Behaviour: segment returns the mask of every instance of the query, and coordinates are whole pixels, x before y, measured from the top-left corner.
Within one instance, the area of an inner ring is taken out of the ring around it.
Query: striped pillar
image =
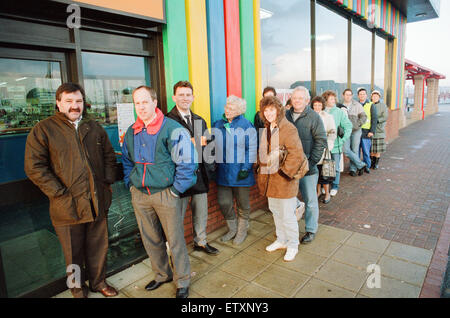
[[[225,34],[226,55],[227,69],[227,92],[228,96],[233,95],[240,97],[242,97],[241,59],[240,40],[239,2],[239,0],[223,0],[224,6]]]
[[[163,42],[165,77],[167,104],[167,110],[170,111],[175,105],[172,99],[173,93],[173,86],[180,80],[189,80],[187,45],[186,25],[185,0],[172,0],[170,1],[165,1],[167,25],[166,23],[162,29]]]
[[[259,106],[261,98],[263,88],[262,87],[262,70],[261,47],[261,36],[260,13],[260,0],[253,0],[253,17],[254,29],[255,63],[255,91],[256,107],[256,111],[259,111]]]
[[[207,23],[206,20],[206,5],[204,1],[194,0],[185,0],[186,14],[187,46],[189,65],[189,77],[194,89],[194,93],[195,99],[192,108],[193,112],[204,118],[210,128],[211,122],[210,97],[208,59]]]
[[[253,1],[245,0],[239,0],[240,35],[241,55],[242,97],[247,101],[247,106],[245,116],[247,119],[253,122],[256,111],[255,84],[255,45],[253,15]]]
[[[206,0],[206,8],[208,36],[209,72],[210,93],[211,115],[211,124],[222,118],[227,97],[227,77],[225,47],[224,14],[222,1],[212,0]]]

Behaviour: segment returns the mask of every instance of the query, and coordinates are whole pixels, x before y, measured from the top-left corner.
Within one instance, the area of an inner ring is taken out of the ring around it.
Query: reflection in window
[[[50,116],[55,112],[55,94],[58,87],[61,83],[61,71],[59,62],[16,59],[0,58],[0,135],[26,132],[32,128],[37,122]]]
[[[132,90],[142,85],[150,85],[150,79],[149,68],[146,58],[142,57],[127,56],[108,54],[82,52],[82,61],[84,77],[84,85],[86,93],[88,112],[92,116],[99,122],[103,124],[117,124],[117,104],[126,103],[132,103]]]
[[[374,89],[379,90],[382,94],[382,99],[386,98],[384,97],[385,76],[385,64],[386,44],[386,40],[376,35],[375,40],[375,72],[374,85]]]
[[[347,75],[348,27],[348,20],[320,5],[316,5],[316,64],[317,95],[320,95],[327,90],[331,90],[336,92],[337,96],[340,96],[347,86]]]
[[[355,93],[358,88],[362,87],[366,89],[370,97],[371,85],[371,71],[372,49],[372,33],[353,23],[352,28],[352,66],[351,64],[352,72],[351,78],[352,82],[352,88]]]
[[[261,34],[262,56],[262,77],[263,86],[271,86],[275,87],[280,98],[286,102],[288,92],[297,86],[302,85],[311,88],[311,60],[310,17],[310,0],[261,0]]]

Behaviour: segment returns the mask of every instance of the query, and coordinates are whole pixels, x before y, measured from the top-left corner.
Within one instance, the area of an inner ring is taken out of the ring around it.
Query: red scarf
[[[153,135],[157,134],[161,127],[164,120],[164,116],[160,109],[156,107],[155,111],[156,113],[156,117],[146,128],[144,123],[138,116],[138,118],[135,123],[132,127],[134,130],[134,135],[135,135],[141,132],[144,128],[144,126],[147,130],[148,135]]]

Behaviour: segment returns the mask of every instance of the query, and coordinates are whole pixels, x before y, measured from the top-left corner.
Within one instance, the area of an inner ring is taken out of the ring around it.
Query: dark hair
[[[282,103],[277,97],[273,96],[268,96],[263,98],[260,102],[260,111],[259,113],[260,117],[265,124],[267,126],[268,122],[264,115],[264,112],[267,107],[275,107],[277,111],[277,122],[278,122],[283,118],[285,113],[285,109],[282,104]]]
[[[360,88],[357,90],[357,94],[358,94],[362,91],[365,91],[367,94],[367,90],[364,88]]]
[[[141,89],[144,89],[148,91],[153,101],[157,99],[157,95],[155,90],[152,88],[148,86],[142,85],[133,90],[132,95],[133,99],[134,97],[135,92]]]
[[[288,105],[292,106],[292,101],[290,97],[286,102],[286,105],[284,106],[288,106]]]
[[[59,86],[56,92],[55,97],[57,101],[61,101],[62,94],[65,93],[73,93],[78,91],[82,94],[83,98],[83,100],[84,104],[86,100],[85,95],[84,89],[79,85],[80,84],[68,82],[70,83],[65,83]]]
[[[190,88],[192,91],[193,94],[193,88],[192,84],[188,81],[180,81],[174,85],[173,91],[173,95],[176,95],[176,92],[178,88]]]
[[[325,101],[329,101],[328,100],[330,96],[334,96],[337,100],[337,96],[335,92],[330,90],[325,91],[322,95],[322,96]]]
[[[350,89],[348,88],[344,90],[342,94],[342,95],[346,95],[344,94],[348,91],[352,93],[353,96],[353,91]]]
[[[263,98],[264,96],[267,92],[271,92],[270,91],[274,93],[274,96],[277,96],[277,92],[276,92],[275,88],[269,86],[265,88],[264,87],[263,94]]]
[[[74,93],[78,91],[82,94],[83,102],[83,110],[82,114],[84,117],[87,113],[87,108],[85,92],[82,86],[76,83],[69,82],[63,84],[59,86],[55,94],[55,98],[57,101],[61,101],[61,100],[63,93]],[[55,109],[59,110],[58,106],[56,104]]]
[[[322,110],[326,109],[325,108],[325,102],[324,98],[320,96],[317,96],[313,98],[310,103],[310,106],[313,110],[314,103],[318,102],[322,104]]]

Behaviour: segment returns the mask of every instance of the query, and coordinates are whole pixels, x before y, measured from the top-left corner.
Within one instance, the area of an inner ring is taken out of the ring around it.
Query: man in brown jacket
[[[30,132],[27,139],[25,153],[25,171],[30,180],[37,185],[50,200],[50,217],[63,250],[67,266],[67,274],[75,278],[68,286],[75,298],[86,298],[89,290],[85,284],[87,271],[91,292],[100,292],[106,297],[116,296],[118,292],[112,287],[106,284],[105,278],[108,243],[107,214],[112,198],[111,184],[115,181],[116,160],[114,151],[106,132],[96,121],[89,119],[84,105],[85,95],[83,88],[77,84],[67,83],[61,85],[56,92],[56,102],[58,110],[54,115],[38,123]]]

